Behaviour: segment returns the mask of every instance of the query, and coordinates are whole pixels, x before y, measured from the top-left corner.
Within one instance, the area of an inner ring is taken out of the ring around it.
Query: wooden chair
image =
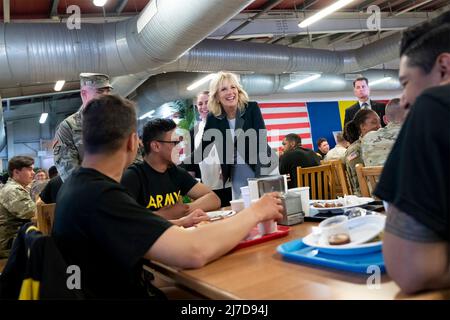
[[[45,235],[50,235],[52,228],[54,220],[54,215],[56,203],[51,203],[53,204],[41,204],[37,206],[37,226],[40,231]]]
[[[335,186],[331,163],[318,166],[305,168],[297,167],[297,181],[298,187],[309,186],[311,199],[319,200],[334,199],[336,198]]]
[[[323,160],[322,159],[321,164],[331,164],[332,166],[332,170],[334,178],[336,194],[336,196],[352,195],[352,192],[349,181],[347,177],[345,167],[343,163],[340,159],[335,159],[337,160]]]
[[[384,166],[377,166],[365,167],[361,164],[358,164],[355,166],[362,197],[371,197],[374,190],[378,182],[380,176]]]

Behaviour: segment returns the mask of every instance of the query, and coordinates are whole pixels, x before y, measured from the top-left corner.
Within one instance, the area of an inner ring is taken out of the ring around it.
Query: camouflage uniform
[[[0,191],[0,258],[4,258],[8,257],[12,243],[16,235],[18,230],[24,223],[28,222],[35,215],[36,209],[36,204],[31,198],[28,190],[14,180],[9,178],[6,184]]]
[[[326,155],[324,160],[328,161],[329,160],[336,160],[338,159],[344,161],[345,159],[346,148],[338,144],[335,147],[330,150],[329,151]]]
[[[70,174],[81,165],[84,151],[82,140],[82,119],[81,108],[76,113],[68,117],[60,123],[60,124],[55,135],[55,141],[53,147],[54,161],[62,180],[66,181]]]
[[[379,130],[370,132],[365,135],[361,140],[361,146],[362,158],[366,166],[383,166],[396,140],[401,128],[401,125],[390,122],[387,126],[379,129]]]
[[[345,163],[347,172],[350,179],[352,190],[354,195],[360,196],[361,195],[360,191],[359,184],[355,168],[356,164],[360,163],[364,165],[361,155],[361,139],[359,139],[352,143],[347,149],[345,156]]]

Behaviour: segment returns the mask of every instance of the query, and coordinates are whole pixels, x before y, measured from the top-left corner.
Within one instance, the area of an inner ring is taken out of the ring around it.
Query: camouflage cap
[[[109,80],[109,76],[105,74],[95,73],[81,73],[80,76],[80,85],[81,87],[85,86],[89,86],[97,89],[104,88],[108,87],[112,89],[113,88],[110,83]]]

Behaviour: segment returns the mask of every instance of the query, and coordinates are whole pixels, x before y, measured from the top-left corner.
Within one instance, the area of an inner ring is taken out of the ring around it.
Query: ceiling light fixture
[[[40,117],[39,122],[40,124],[44,124],[46,122],[48,115],[48,113],[42,113]]]
[[[54,91],[61,91],[65,83],[65,80],[58,80],[55,85],[54,87]]]
[[[152,110],[139,117],[139,120],[142,120],[146,118],[151,118],[152,116],[155,112],[155,110]]]
[[[306,78],[289,84],[283,87],[284,90],[288,90],[293,88],[299,86],[317,79],[321,77],[321,74],[314,74]]]
[[[103,7],[106,3],[109,0],[93,0],[93,4],[98,7]]]
[[[378,80],[370,82],[370,86],[376,85],[382,83],[386,82],[392,79],[392,77],[386,77],[382,78]]]
[[[298,25],[300,28],[304,28],[320,20],[345,6],[354,1],[355,0],[339,0],[333,4],[321,10],[315,14],[308,18],[304,20]]]
[[[188,91],[191,91],[205,83],[211,80],[215,77],[216,74],[214,73],[206,76],[197,81],[196,81],[189,86],[187,88]]]

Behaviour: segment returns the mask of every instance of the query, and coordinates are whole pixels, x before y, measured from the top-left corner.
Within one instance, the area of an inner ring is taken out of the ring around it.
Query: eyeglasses
[[[170,143],[174,145],[172,146],[174,146],[178,145],[181,141],[182,140],[173,141],[157,140],[155,141],[163,143]]]

